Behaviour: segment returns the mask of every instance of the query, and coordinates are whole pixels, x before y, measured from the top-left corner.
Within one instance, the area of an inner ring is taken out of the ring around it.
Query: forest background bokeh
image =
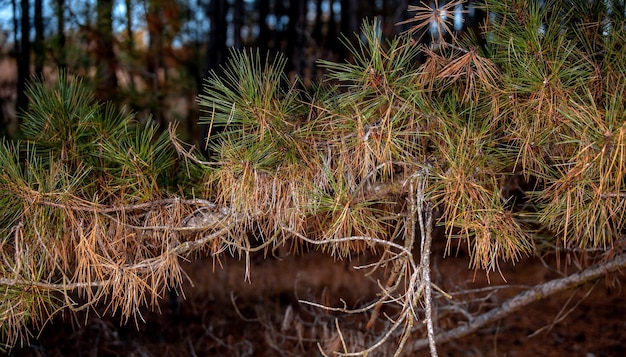
[[[286,70],[292,80],[299,78],[303,86],[308,87],[322,75],[315,61],[320,58],[335,61],[343,61],[349,53],[341,40],[355,41],[363,19],[375,19],[380,25],[380,36],[388,38],[407,29],[396,24],[407,18],[408,0],[305,0],[195,0],[191,1],[149,0],[82,0],[69,2],[65,0],[1,0],[0,5],[0,134],[19,138],[19,113],[27,108],[29,102],[23,92],[30,79],[54,73],[58,68],[84,78],[99,100],[114,102],[118,107],[127,107],[145,121],[150,118],[165,128],[167,122],[180,121],[181,135],[191,141],[202,142],[203,130],[197,126],[198,110],[196,98],[210,70],[218,71],[226,59],[230,48],[256,47],[262,53],[284,53],[288,59]],[[471,3],[465,5],[470,11],[465,14],[465,26],[472,25],[468,20],[478,16]],[[460,7],[455,14],[455,30],[461,30]]]

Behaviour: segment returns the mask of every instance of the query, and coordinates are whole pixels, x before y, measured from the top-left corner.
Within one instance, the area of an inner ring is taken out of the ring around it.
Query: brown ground
[[[161,312],[142,311],[146,323],[120,325],[117,319],[108,315],[99,320],[92,312],[85,326],[83,318],[58,318],[48,324],[40,336],[32,339],[30,347],[14,349],[10,355],[21,356],[313,356],[321,355],[313,338],[319,339],[321,348],[341,347],[334,328],[336,317],[348,342],[374,341],[375,333],[364,328],[369,315],[353,317],[324,311],[298,302],[303,299],[339,306],[341,296],[351,308],[373,300],[377,291],[376,283],[351,267],[358,261],[336,261],[318,252],[311,252],[301,256],[286,256],[281,260],[273,258],[252,258],[252,284],[243,282],[244,262],[233,259],[223,262],[224,267],[212,272],[212,260],[195,261],[185,267],[195,286],[185,286],[186,300],[172,298],[161,303]],[[621,285],[626,279],[622,273],[618,278],[604,279],[576,290],[563,293],[532,305],[524,310],[461,340],[438,346],[439,356],[626,356],[626,294]],[[559,277],[556,272],[548,270],[539,259],[526,259],[515,266],[503,265],[503,272],[510,288],[502,289],[488,298],[465,305],[473,310],[485,311],[500,304],[507,297],[520,291],[521,287]],[[483,273],[475,274],[467,269],[467,260],[464,256],[443,258],[438,253],[433,260],[433,280],[447,292],[499,285],[503,283],[499,275],[491,275],[491,286],[487,283]],[[454,328],[461,316],[439,309],[438,328]],[[391,353],[393,343],[372,355],[385,356]],[[436,300],[438,306],[449,305],[445,300]],[[424,350],[414,355],[427,357],[428,351]],[[231,292],[239,311],[234,307]]]

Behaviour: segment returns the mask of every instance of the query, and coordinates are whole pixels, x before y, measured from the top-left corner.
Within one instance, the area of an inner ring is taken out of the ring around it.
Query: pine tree
[[[369,327],[382,319],[384,333],[364,336],[365,345],[343,346],[341,352],[366,354],[388,345],[397,355],[430,346],[431,355],[437,355],[436,344],[466,335],[542,297],[585,283],[626,266],[624,246],[626,190],[625,55],[623,48],[626,25],[622,3],[573,0],[567,2],[487,1],[483,8],[488,14],[480,39],[474,32],[453,33],[449,14],[464,2],[411,6],[410,31],[390,41],[382,41],[377,23],[365,22],[358,44],[345,43],[351,54],[351,62],[319,62],[327,74],[324,81],[306,93],[284,75],[286,59],[249,50],[234,50],[226,67],[208,77],[198,103],[205,109],[201,120],[210,127],[210,161],[199,160],[194,149],[176,139],[175,127],[160,135],[154,125],[135,123],[132,114],[96,103],[78,79],[61,74],[57,79],[32,85],[28,92],[32,106],[23,116],[25,141],[0,144],[0,219],[2,223],[1,282],[6,292],[0,300],[3,341],[10,346],[25,338],[61,309],[90,308],[104,303],[125,319],[137,317],[140,305],[154,306],[167,289],[180,289],[183,274],[179,261],[203,254],[243,256],[285,245],[297,251],[308,244],[341,259],[370,250],[381,259],[371,269],[385,272],[380,299],[358,310],[333,309],[347,314],[371,312]],[[433,228],[444,229],[449,254],[465,245],[470,257],[469,268],[498,274],[501,264],[513,264],[526,256],[567,253],[581,262],[579,273],[539,285],[486,312],[467,311],[473,322],[444,331],[436,327],[433,296],[452,298],[431,282],[429,261]],[[379,318],[382,304],[397,307],[390,319]],[[417,44],[426,33],[430,33],[431,42]]]

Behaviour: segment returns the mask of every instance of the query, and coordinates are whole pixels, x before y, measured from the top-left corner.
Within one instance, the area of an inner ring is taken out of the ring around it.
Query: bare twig
[[[626,254],[622,254],[617,256],[611,260],[594,265],[582,271],[563,278],[550,281],[536,286],[517,295],[506,301],[500,306],[478,316],[472,320],[467,324],[437,335],[436,342],[440,344],[464,337],[484,327],[509,315],[534,302],[538,301],[556,293],[570,289],[579,286],[613,272],[626,267]],[[429,339],[420,339],[409,345],[409,353],[422,349],[429,345]]]
[[[432,204],[425,201],[425,190],[429,172],[425,171],[424,174],[418,177],[418,185],[416,195],[417,202],[416,203],[421,236],[421,260],[420,264],[424,288],[424,294],[425,314],[430,351],[432,357],[438,356],[436,347],[434,330],[432,318],[432,298],[431,289],[430,266],[430,262],[432,235]]]

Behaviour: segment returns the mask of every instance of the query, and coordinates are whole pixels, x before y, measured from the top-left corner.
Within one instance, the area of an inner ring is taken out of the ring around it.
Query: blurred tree
[[[207,70],[215,70],[219,71],[219,65],[223,64],[227,55],[228,48],[227,47],[228,22],[227,21],[228,5],[226,0],[211,0],[207,8],[207,16],[211,24],[210,30],[208,38],[208,43],[206,57],[206,66]]]
[[[65,44],[66,46],[65,24],[65,0],[55,0],[55,7],[57,22],[57,31],[56,35],[57,39],[55,50],[56,54],[56,64],[59,69],[63,70],[67,67],[66,58],[66,51]]]
[[[164,96],[159,78],[165,76],[164,57],[164,36],[163,31],[165,27],[163,13],[163,0],[147,0],[148,4],[146,16],[146,21],[149,39],[148,42],[147,61],[146,65],[148,80],[150,84],[149,89],[150,104],[149,107],[150,112],[156,122],[162,124],[165,122],[164,115],[163,100]]]
[[[133,8],[133,4],[132,0],[124,0],[126,9],[125,14],[126,32],[126,36],[125,49],[127,53],[130,62],[136,58],[136,47],[134,31],[135,31],[134,27],[133,14],[131,9]],[[129,66],[129,81],[128,83],[130,92],[135,94],[135,75],[134,66]]]
[[[30,51],[31,47],[29,35],[30,33],[30,19],[29,15],[30,9],[30,5],[28,0],[21,0],[20,4],[21,16],[20,22],[21,26],[20,37],[20,43],[19,50],[17,54],[18,61],[17,62],[18,77],[17,88],[17,99],[16,106],[17,112],[24,112],[28,107],[28,98],[25,93],[26,84],[30,76]]]
[[[43,11],[43,0],[35,0],[34,5],[34,22],[35,32],[34,53],[35,57],[34,58],[35,69],[34,70],[36,76],[39,77],[42,75],[45,62],[45,53],[44,34]]]
[[[234,0],[232,8],[233,10],[233,30],[232,47],[238,49],[242,47],[242,30],[245,19],[244,4],[243,0]]]
[[[277,52],[287,53],[289,59],[286,67],[292,81],[296,75],[305,78],[305,86],[310,85],[312,79],[320,78],[322,70],[314,62],[320,58],[336,59],[345,57],[349,53],[339,42],[343,34],[352,40],[362,18],[377,17],[383,21],[383,33],[393,25],[404,4],[403,0],[374,1],[332,0],[299,1],[289,0],[198,0],[190,2],[155,0],[125,0],[116,5],[113,0],[68,2],[64,0],[52,0],[50,4],[54,19],[48,23],[45,18],[47,1],[11,0],[14,12],[14,37],[20,39],[20,32],[35,34],[35,41],[17,42],[15,53],[20,56],[21,51],[34,52],[35,56],[24,56],[25,61],[34,58],[35,72],[40,73],[44,67],[52,65],[85,76],[96,90],[96,96],[101,99],[118,101],[141,113],[144,118],[150,113],[157,122],[164,123],[172,117],[170,110],[176,95],[188,98],[196,97],[208,69],[221,70],[230,47],[239,48],[244,46],[257,47],[261,53],[271,52],[273,57]],[[19,105],[24,106],[24,81],[29,78],[28,65],[20,58]],[[188,122],[196,121],[197,104],[190,98],[186,110]],[[127,9],[117,20],[113,16],[114,7]],[[20,11],[21,6],[34,12],[34,21],[28,11]],[[171,78],[178,78],[173,86]],[[51,41],[45,42],[44,33]],[[20,23],[28,28],[20,29]],[[144,36],[147,46],[143,47]]]
[[[117,89],[118,85],[117,74],[118,62],[114,50],[113,19],[113,8],[114,0],[97,0],[97,6],[96,47],[96,76],[95,80],[96,86],[96,97],[106,101],[117,99]]]
[[[387,37],[391,37],[398,33],[402,31],[402,29],[398,29],[397,23],[401,21],[405,18],[405,14],[410,0],[388,0],[382,2],[382,8],[381,10],[383,18],[383,29],[382,27],[383,36]]]
[[[270,28],[268,22],[268,18],[270,14],[270,1],[268,0],[264,1],[262,0],[257,2],[258,19],[258,23],[259,33],[257,39],[257,45],[261,52],[265,52],[269,49],[270,43]]]
[[[289,3],[288,15],[289,22],[287,28],[287,43],[285,51],[289,59],[286,69],[289,72],[293,72],[298,75],[301,75],[303,71],[303,62],[307,54],[307,48],[305,32],[306,30],[306,3],[298,0],[290,0]]]
[[[360,23],[358,7],[359,2],[355,0],[341,0],[341,17],[340,30],[342,34],[348,38],[351,38],[353,34],[357,32]],[[341,59],[345,59],[348,55],[349,51],[345,46],[341,46],[340,42],[334,42],[334,45],[339,47],[333,49],[339,52]]]

